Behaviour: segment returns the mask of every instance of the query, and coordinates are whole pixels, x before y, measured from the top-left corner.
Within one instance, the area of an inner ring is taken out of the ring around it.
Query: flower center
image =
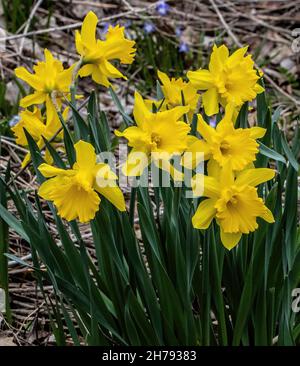
[[[228,156],[230,154],[231,146],[225,139],[224,141],[222,141],[220,146],[220,150],[222,154],[223,155]]]
[[[156,133],[152,133],[151,136],[151,142],[157,147],[159,147],[161,143],[161,139],[159,135]]]

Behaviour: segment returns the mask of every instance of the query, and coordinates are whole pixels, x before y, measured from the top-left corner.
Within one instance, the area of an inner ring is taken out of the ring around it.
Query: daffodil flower
[[[44,144],[43,136],[47,140],[52,139],[57,133],[61,127],[61,123],[58,116],[54,106],[50,104],[46,112],[46,117],[42,116],[41,112],[39,108],[35,107],[32,112],[27,109],[20,112],[20,120],[12,129],[13,132],[16,138],[16,143],[22,146],[27,146],[28,144],[24,129],[24,127],[27,131],[36,142],[40,149]],[[27,153],[22,163],[22,167],[26,166],[30,159],[30,153]],[[50,156],[47,149],[45,157],[47,162],[51,163],[52,161],[51,154]],[[63,115],[64,119],[66,119],[68,114],[69,108],[65,108]],[[56,140],[61,140],[63,136],[63,132],[62,131],[56,136]]]
[[[128,156],[126,163],[122,167],[123,174],[127,176],[140,176],[152,160],[158,167],[166,170],[170,169],[171,176],[174,172],[173,168],[169,163],[170,158],[175,155],[179,155],[187,148],[188,140],[188,134],[190,130],[190,126],[186,123],[179,120],[183,115],[189,111],[189,107],[179,106],[169,110],[155,113],[150,112],[143,99],[137,91],[135,94],[135,100],[133,113],[137,126],[129,127],[122,132],[115,131],[115,134],[120,137],[124,137],[128,140],[128,144],[132,149]]]
[[[198,118],[197,130],[203,139],[199,139],[194,137],[189,139],[189,146],[186,151],[192,154],[183,157],[182,164],[189,168],[194,168],[197,163],[195,157],[197,152],[204,152],[204,160],[213,159],[222,167],[226,166],[230,169],[240,171],[246,167],[256,159],[256,155],[259,151],[256,139],[263,137],[266,131],[264,128],[259,127],[243,128],[234,128],[233,116],[235,109],[232,103],[226,106],[224,118],[217,124],[216,128],[214,128],[204,121],[203,117],[199,113]]]
[[[103,163],[97,163],[94,147],[89,143],[82,141],[78,141],[74,146],[76,153],[76,161],[71,169],[60,169],[44,163],[38,167],[43,176],[50,179],[42,183],[38,192],[40,196],[46,200],[53,202],[57,209],[59,215],[69,221],[78,218],[81,223],[88,222],[94,218],[96,213],[99,209],[101,199],[98,194],[99,193],[111,202],[118,210],[122,211],[126,210],[124,198],[120,188],[116,185],[117,176],[113,173],[108,165]]]
[[[251,101],[260,93],[264,91],[264,88],[260,86],[257,82],[260,77],[254,67],[254,62],[251,55],[245,56],[248,47],[240,48],[231,55],[229,55],[229,49],[224,45],[217,47],[215,44],[210,58],[209,69],[200,69],[196,71],[188,71],[187,76],[193,86],[199,90],[206,90],[202,97],[202,101],[206,115],[210,116],[219,112],[219,104],[225,106],[229,103],[233,103],[239,108],[245,101]]]
[[[190,82],[186,82],[181,78],[176,79],[174,78],[170,78],[164,73],[158,70],[158,77],[162,84],[161,88],[164,96],[164,101],[146,100],[146,105],[152,108],[153,102],[157,107],[161,107],[160,110],[164,110],[176,107],[177,106],[183,106],[181,105],[189,106],[190,109],[189,114],[189,118],[191,119],[197,107],[197,104],[200,96]]]
[[[86,16],[83,22],[81,32],[76,31],[75,36],[75,40],[77,52],[81,55],[83,65],[79,71],[79,77],[85,77],[91,75],[93,80],[97,83],[107,87],[110,85],[109,78],[126,78],[110,61],[115,60],[119,60],[121,64],[130,64],[134,61],[135,51],[134,47],[135,42],[125,38],[124,33],[124,27],[116,26],[115,27],[109,26],[105,40],[96,39],[96,30],[98,19],[96,15],[91,10]]]
[[[35,90],[33,94],[30,94],[21,99],[20,104],[21,107],[26,108],[32,105],[46,103],[47,109],[52,102],[53,93],[55,93],[55,97],[58,104],[60,104],[64,97],[69,94],[72,81],[72,74],[74,65],[66,69],[64,69],[62,62],[54,58],[51,52],[47,49],[44,49],[45,61],[38,62],[33,68],[34,72],[33,74],[23,67],[19,67],[14,70],[17,77],[23,80]]]
[[[258,228],[257,217],[260,217],[269,223],[274,223],[274,218],[270,210],[264,204],[262,198],[258,197],[256,186],[273,178],[275,174],[274,170],[266,168],[246,169],[236,175],[230,169],[224,168],[220,168],[216,161],[212,160],[208,164],[208,177],[197,173],[192,179],[192,188],[195,197],[202,196],[207,197],[199,205],[192,219],[193,226],[197,229],[208,229],[214,217],[220,228],[221,240],[223,244],[227,249],[231,249],[238,244],[242,234],[248,234],[254,231]]]

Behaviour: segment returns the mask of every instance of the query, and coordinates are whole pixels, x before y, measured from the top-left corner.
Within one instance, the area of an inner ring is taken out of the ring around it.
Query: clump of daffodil
[[[224,118],[217,124],[216,128],[214,128],[204,121],[203,117],[199,114],[198,117],[197,130],[203,139],[190,139],[190,144],[186,151],[191,153],[184,157],[182,162],[185,167],[194,168],[196,161],[195,157],[197,152],[204,152],[204,160],[213,159],[222,167],[226,167],[235,171],[239,171],[245,168],[256,159],[256,155],[259,151],[259,145],[256,141],[257,138],[263,137],[266,132],[265,128],[258,127],[244,128],[235,128],[234,125],[233,117],[235,110],[233,104],[229,104],[226,106]]]
[[[124,198],[122,193],[116,182],[117,177],[111,170],[108,164],[101,163],[97,163],[94,147],[89,143],[82,141],[78,141],[74,146],[76,153],[76,161],[71,169],[60,169],[44,163],[38,167],[43,176],[50,179],[44,182],[40,187],[38,192],[40,196],[46,200],[53,202],[57,209],[59,215],[69,221],[78,218],[81,223],[88,222],[94,218],[97,211],[98,211],[101,200],[98,193],[110,201],[118,210],[122,211],[126,210]]]
[[[54,97],[59,106],[64,97],[69,95],[72,81],[72,74],[74,65],[66,69],[64,69],[62,62],[54,58],[51,52],[47,49],[44,50],[45,61],[40,61],[33,67],[34,73],[30,73],[25,67],[19,67],[14,70],[17,77],[23,80],[33,88],[34,90],[33,94],[30,94],[21,99],[20,104],[21,107],[26,108],[32,105],[46,103],[47,109],[52,102]]]
[[[82,66],[79,70],[79,76],[82,77],[91,76],[93,80],[97,83],[107,87],[110,85],[109,78],[127,78],[110,62],[114,60],[119,60],[121,64],[130,64],[133,62],[135,54],[135,42],[125,38],[124,33],[124,27],[116,26],[115,27],[109,26],[105,40],[96,39],[96,30],[98,19],[96,15],[91,10],[86,16],[82,25],[81,32],[76,31],[75,38],[77,52],[80,54]]]
[[[191,119],[197,107],[197,104],[200,96],[197,94],[197,90],[192,86],[191,82],[186,82],[181,78],[176,79],[174,78],[170,78],[164,73],[158,70],[158,77],[161,83],[161,88],[164,96],[164,100],[156,101],[151,100],[147,100],[146,103],[151,109],[153,102],[157,107],[161,106],[160,110],[170,109],[175,107],[184,105],[190,108],[189,112],[189,116]]]
[[[186,74],[193,86],[199,90],[206,90],[202,97],[202,101],[206,115],[210,116],[218,113],[220,104],[225,107],[228,103],[234,103],[236,107],[240,107],[245,101],[251,101],[260,93],[265,90],[257,82],[260,77],[254,67],[254,62],[251,55],[245,56],[248,47],[244,47],[239,49],[229,56],[228,48],[224,45],[217,47],[215,44],[210,58],[209,69],[200,69],[196,71],[190,71]]]
[[[179,119],[190,110],[188,106],[179,106],[172,109],[155,113],[150,112],[139,92],[135,92],[135,100],[133,114],[137,126],[128,127],[123,132],[115,131],[115,134],[120,137],[124,137],[128,140],[128,144],[132,149],[128,156],[127,160],[122,169],[125,176],[140,176],[152,160],[158,167],[166,170],[170,169],[170,173],[174,176],[174,172],[173,167],[169,165],[169,161],[173,155],[179,155],[187,148],[188,140],[188,134],[190,130],[190,126]]]
[[[63,135],[63,132],[57,133],[61,128],[61,123],[58,116],[54,106],[50,104],[47,110],[46,117],[42,115],[41,110],[35,106],[32,111],[26,109],[20,112],[20,120],[12,129],[13,132],[16,138],[16,143],[22,146],[27,146],[28,144],[24,129],[28,130],[27,131],[35,141],[40,149],[44,146],[44,142],[43,138],[50,140],[55,137],[56,142],[62,139]],[[30,152],[25,157],[22,163],[22,167],[26,166],[30,159]],[[48,152],[48,150],[46,150],[45,158],[48,163],[52,161],[51,157]],[[62,114],[65,120],[68,114],[68,108],[66,108]]]
[[[258,195],[256,186],[273,178],[275,174],[274,170],[266,168],[246,169],[238,174],[234,174],[231,169],[226,168],[222,168],[212,159],[208,164],[208,177],[197,173],[192,180],[192,186],[195,197],[200,196],[207,197],[199,205],[192,219],[193,226],[198,229],[207,229],[214,218],[220,227],[220,234],[222,243],[227,249],[231,249],[238,244],[242,234],[248,234],[254,231],[258,228],[257,218],[260,217],[269,223],[273,223],[274,219],[272,213],[264,204],[263,200]]]

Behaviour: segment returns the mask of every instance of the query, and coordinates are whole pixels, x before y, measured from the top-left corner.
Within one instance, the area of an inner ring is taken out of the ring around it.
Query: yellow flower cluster
[[[258,226],[256,218],[260,217],[269,222],[275,221],[272,214],[258,195],[256,186],[273,178],[274,171],[266,168],[256,169],[253,164],[259,149],[256,139],[263,137],[266,131],[261,127],[235,128],[235,118],[242,104],[252,100],[264,90],[258,83],[260,76],[254,67],[251,55],[245,56],[248,47],[239,49],[231,55],[225,45],[219,47],[214,46],[210,59],[209,68],[187,72],[188,80],[170,78],[165,73],[158,71],[163,100],[144,100],[136,90],[133,113],[136,124],[121,131],[115,131],[116,136],[126,138],[131,149],[126,162],[121,168],[125,176],[140,176],[150,163],[170,172],[174,180],[182,180],[183,176],[171,163],[171,158],[179,155],[183,167],[194,169],[198,163],[197,153],[204,153],[207,175],[196,173],[191,180],[194,197],[204,196],[192,219],[193,226],[198,229],[207,229],[214,218],[219,226],[222,243],[228,250],[236,246],[242,235],[255,231]],[[60,138],[60,122],[57,112],[62,110],[64,102],[70,99],[70,90],[77,77],[91,76],[92,80],[106,87],[110,86],[110,78],[127,78],[111,63],[117,60],[122,64],[132,64],[135,54],[135,42],[124,37],[124,28],[119,26],[110,27],[104,40],[96,39],[97,16],[90,11],[85,18],[80,32],[76,30],[75,43],[80,60],[66,70],[60,61],[55,59],[49,50],[45,50],[45,61],[38,62],[32,74],[23,67],[16,68],[16,75],[30,85],[35,91],[21,100],[20,107],[27,108],[34,105],[33,109],[24,109],[20,114],[21,120],[13,129],[19,144],[27,146],[25,127],[41,149],[44,139]],[[88,222],[94,218],[100,203],[99,193],[108,199],[120,211],[126,210],[123,195],[116,182],[117,178],[108,165],[97,161],[94,148],[89,142],[80,141],[75,144],[76,161],[71,169],[60,169],[47,164],[42,164],[38,169],[47,179],[39,189],[40,196],[54,203],[60,216],[68,220],[78,219],[82,222]],[[219,112],[219,105],[223,108],[224,116],[214,129],[198,113],[197,136],[191,135],[191,127],[189,122],[198,110],[200,98],[206,115],[210,116]],[[37,105],[45,104],[45,114]],[[64,119],[68,112],[65,108]],[[198,91],[205,91],[201,96]]]

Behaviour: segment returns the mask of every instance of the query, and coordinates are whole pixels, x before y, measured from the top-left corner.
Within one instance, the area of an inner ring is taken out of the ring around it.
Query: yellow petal
[[[91,64],[87,64],[83,66],[82,66],[79,71],[78,74],[81,77],[85,77],[90,76],[93,72],[95,66]]]
[[[141,95],[136,91],[135,92],[135,97],[133,113],[136,124],[142,128],[146,121],[150,118],[151,114],[151,113],[148,109]]]
[[[26,108],[34,104],[41,104],[45,102],[47,94],[43,92],[37,92],[37,91],[32,94],[30,94],[26,96],[20,100],[20,106],[24,108]]]
[[[55,167],[48,164],[42,163],[38,168],[44,177],[49,178],[47,177],[62,176],[71,176],[75,174],[76,173],[72,170],[67,170]]]
[[[111,186],[105,187],[100,187],[96,185],[95,184],[95,189],[102,195],[112,203],[118,210],[122,211],[126,211],[126,209],[124,197],[122,191],[116,184],[115,187]]]
[[[210,159],[207,166],[208,175],[213,177],[217,180],[219,181],[220,179],[222,169],[218,162],[216,160],[212,159]]]
[[[219,105],[217,89],[215,88],[209,88],[202,96],[202,100],[204,108],[206,115],[211,116],[218,113],[219,111]]]
[[[198,115],[197,130],[202,137],[208,142],[211,142],[213,137],[217,134],[216,133],[215,129],[210,126],[209,124],[204,121],[203,117],[199,114]]]
[[[223,71],[223,68],[228,58],[229,54],[228,48],[224,45],[222,45],[218,47],[214,45],[212,54],[211,54],[209,66],[209,70],[213,75],[219,73]]]
[[[89,143],[84,141],[80,140],[74,146],[76,153],[76,167],[80,169],[92,171],[94,168],[96,164],[96,155],[94,147]]]
[[[95,36],[97,23],[98,23],[98,19],[95,13],[91,11],[89,11],[83,21],[81,31],[81,39],[83,43],[88,45],[89,48],[91,48],[96,44],[96,40]]]
[[[188,71],[187,76],[190,81],[195,88],[199,90],[206,90],[213,87],[214,83],[212,75],[209,70],[204,69],[200,69],[196,71]]]
[[[274,217],[271,211],[265,206],[265,212],[261,215],[259,216],[262,218],[267,222],[269,223],[273,223],[275,222]]]
[[[32,74],[27,70],[23,67],[19,67],[15,69],[15,73],[17,77],[23,80],[33,88],[37,90],[43,90],[43,86],[44,86],[43,82],[40,78],[33,74]]]
[[[221,227],[220,228],[220,233],[221,241],[225,248],[226,248],[229,250],[230,250],[236,246],[240,240],[242,235],[242,233],[225,233]]]
[[[231,168],[230,170],[230,164],[229,164],[222,167],[220,175],[220,184],[224,187],[226,187],[231,186],[234,182],[234,174],[232,170]]]
[[[261,138],[265,135],[266,131],[266,129],[259,127],[254,126],[256,127],[252,127],[248,130],[250,130],[250,137],[255,139],[260,138]]]
[[[265,168],[259,168],[255,169],[247,169],[241,172],[236,179],[235,184],[238,185],[245,185],[256,186],[262,183],[272,179],[275,175],[275,171],[273,169]]]
[[[220,194],[221,187],[219,182],[213,177],[204,175],[200,173],[195,174],[192,179],[191,186],[193,191],[193,195],[197,197],[202,196],[212,198],[218,198]]]
[[[214,208],[215,200],[213,199],[205,199],[205,200],[201,202],[192,218],[192,223],[194,228],[199,229],[207,229],[215,215],[216,211],[215,206]]]

